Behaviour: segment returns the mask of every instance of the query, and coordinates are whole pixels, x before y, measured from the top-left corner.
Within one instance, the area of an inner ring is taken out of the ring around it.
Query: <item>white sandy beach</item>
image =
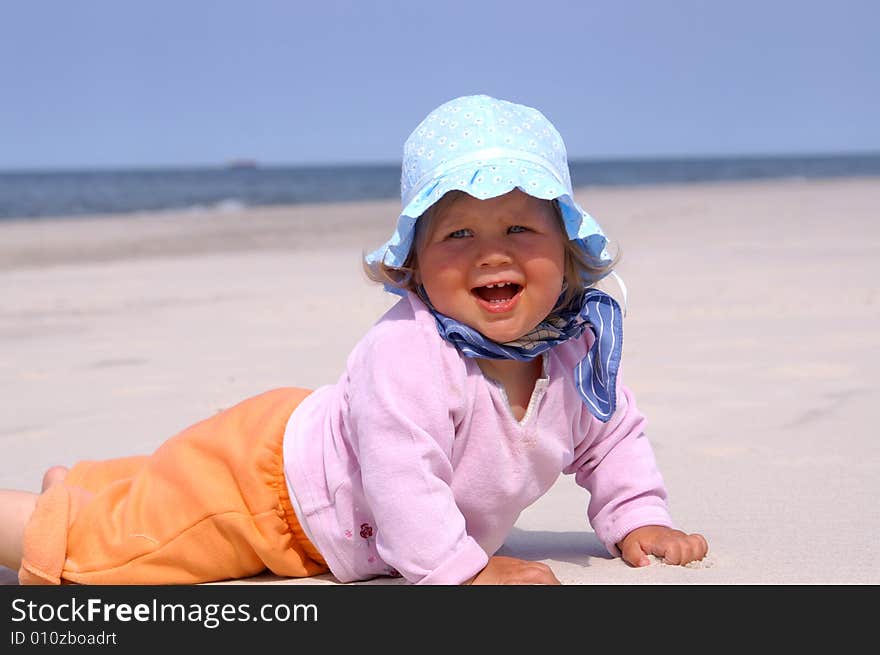
[[[637,570],[606,554],[585,519],[587,495],[567,476],[522,516],[502,552],[547,562],[565,584],[880,584],[880,432],[870,413],[880,402],[880,180],[875,178],[578,189],[577,197],[622,249],[620,271],[629,289],[624,358],[626,380],[649,419],[649,435],[669,489],[671,510],[681,530],[704,533],[712,549],[704,562],[677,568],[658,562]],[[395,299],[364,279],[359,257],[386,239],[399,206],[396,200],[232,211],[0,222],[0,486],[37,490],[44,470],[54,464],[148,452],[177,431],[246,397],[277,386],[313,387],[336,381],[350,348]],[[245,582],[334,585],[331,575],[299,582],[263,576]],[[14,584],[14,572],[0,569],[0,580]]]

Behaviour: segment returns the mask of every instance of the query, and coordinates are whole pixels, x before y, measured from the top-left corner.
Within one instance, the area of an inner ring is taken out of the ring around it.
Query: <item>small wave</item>
[[[213,205],[213,209],[223,212],[230,212],[239,211],[243,209],[247,206],[246,203],[236,198],[227,198],[218,202]]]
[[[137,213],[155,214],[153,213],[179,214],[180,213],[193,215],[214,213],[219,212],[223,213],[239,211],[244,209],[249,205],[241,200],[234,198],[228,198],[212,203],[198,203],[175,207],[169,207],[157,210],[149,210]]]

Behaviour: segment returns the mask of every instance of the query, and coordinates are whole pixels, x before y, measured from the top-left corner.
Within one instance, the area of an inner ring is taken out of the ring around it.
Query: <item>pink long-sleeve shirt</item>
[[[411,582],[425,584],[460,584],[478,573],[501,546],[522,511],[549,490],[561,473],[570,474],[590,493],[586,516],[611,555],[620,555],[616,545],[631,529],[647,524],[672,526],[663,481],[644,430],[645,422],[629,390],[618,381],[616,412],[606,424],[594,418],[580,398],[571,373],[590,347],[593,337],[588,329],[582,337],[556,346],[543,355],[543,371],[522,421],[514,418],[502,386],[484,375],[474,360],[463,356],[440,336],[433,316],[415,294],[407,294],[372,327],[352,351],[338,383],[317,388],[291,415],[284,438],[285,475],[302,523],[336,578],[345,582],[398,573]]]

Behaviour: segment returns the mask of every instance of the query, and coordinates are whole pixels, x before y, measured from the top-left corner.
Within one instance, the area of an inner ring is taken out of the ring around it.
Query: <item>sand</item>
[[[837,179],[577,189],[577,199],[596,216],[624,254],[619,270],[629,289],[624,358],[626,380],[649,419],[648,432],[668,488],[672,513],[680,528],[705,534],[712,548],[705,561],[683,568],[657,562],[636,570],[607,555],[584,518],[587,496],[568,476],[522,515],[501,553],[543,560],[568,584],[879,584],[880,572],[876,548],[880,534],[880,432],[870,414],[880,403],[880,227],[880,179]],[[43,471],[52,464],[146,452],[182,428],[244,398],[276,386],[315,386],[336,381],[350,348],[394,299],[362,276],[359,256],[385,239],[399,204],[382,201],[200,213],[172,213],[0,222],[0,486],[37,490]],[[337,584],[331,575],[298,582],[262,575],[245,583]],[[315,316],[325,316],[334,328],[315,327]],[[0,569],[0,580],[15,582],[12,572]]]

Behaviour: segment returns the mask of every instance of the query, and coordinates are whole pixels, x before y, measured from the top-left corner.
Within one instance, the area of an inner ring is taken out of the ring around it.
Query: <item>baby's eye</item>
[[[527,232],[529,228],[519,225],[514,225],[507,229],[509,233],[516,233]]]
[[[468,229],[459,229],[452,232],[448,235],[448,238],[457,239],[463,238],[472,235],[472,232]]]

